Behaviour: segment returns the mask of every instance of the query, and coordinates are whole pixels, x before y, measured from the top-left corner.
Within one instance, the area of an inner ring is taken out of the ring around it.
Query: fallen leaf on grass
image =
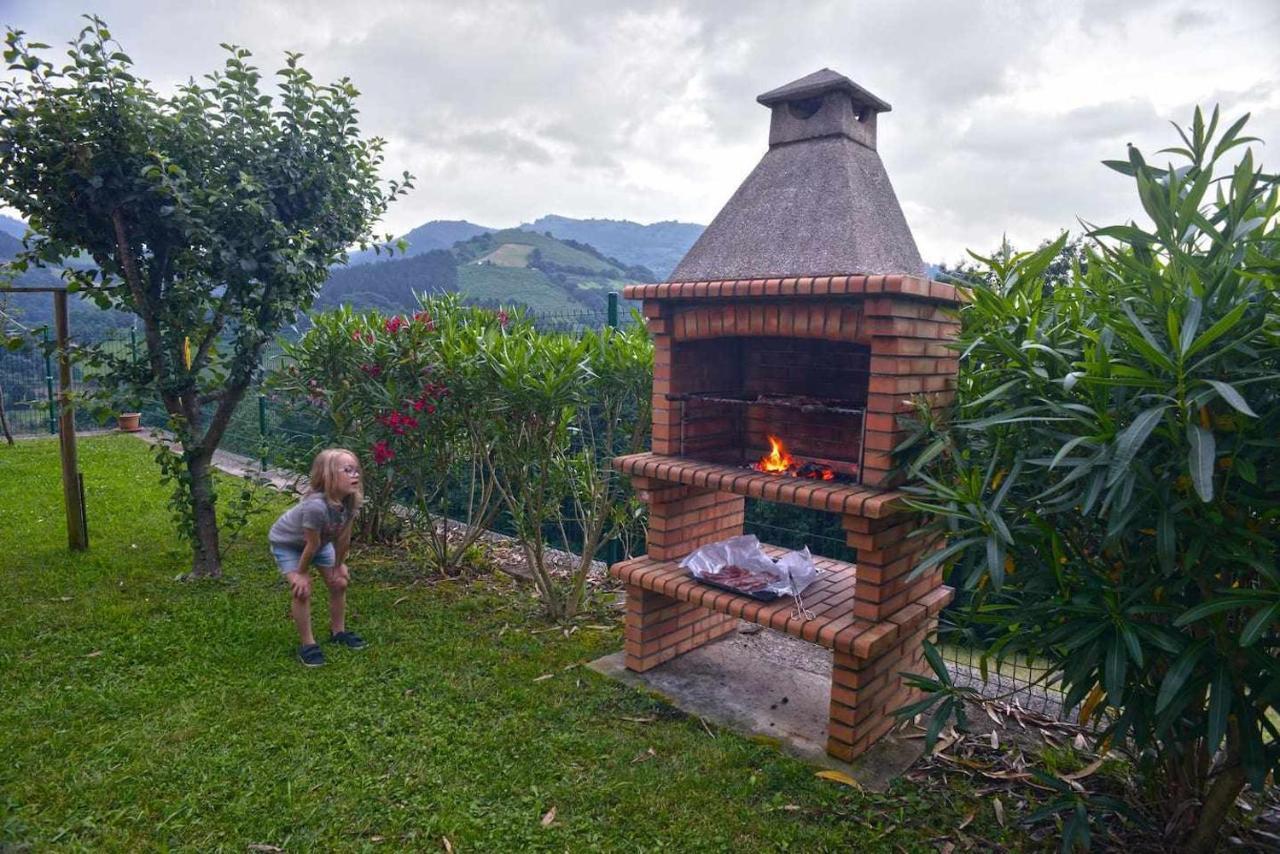
[[[850,786],[862,792],[864,788],[852,777],[842,772],[831,770],[825,770],[815,773],[816,777]]]
[[[385,837],[380,835],[370,836],[370,841],[374,843],[380,843],[384,841]]]
[[[269,854],[273,854],[279,852],[284,852],[285,849],[273,845],[261,843],[252,843],[247,846],[247,851],[262,852],[268,852]]]
[[[91,658],[101,656],[104,652],[101,650],[94,650],[85,656]]]
[[[442,846],[447,854],[452,854],[453,850],[454,850],[451,841],[446,837],[442,837]]]
[[[631,762],[631,764],[636,764],[647,761],[652,758],[656,757],[656,751],[650,746],[647,750],[637,755]]]
[[[999,749],[1000,745],[998,732],[994,730],[990,733],[990,744],[993,749]]]
[[[533,682],[539,682],[551,678],[554,674],[547,673],[549,674],[544,674],[540,676],[533,679]]]
[[[1105,756],[1101,756],[1091,763],[1078,771],[1073,773],[1062,775],[1063,779],[1069,781],[1077,781],[1085,778],[1093,774],[1101,767],[1105,760]]]
[[[656,721],[656,716],[640,717],[632,717],[622,716],[618,719],[625,721],[637,723],[650,723]]]
[[[398,605],[408,600],[409,597],[403,596],[397,599],[392,603],[393,607]]]
[[[975,809],[968,812],[957,826],[956,830],[962,830],[970,824],[976,818],[977,810]]]
[[[601,631],[609,631],[616,627],[611,626],[590,624],[583,627],[586,629]]]
[[[1004,808],[1002,803],[999,798],[993,798],[993,808],[997,822],[1001,827],[1005,826]]]
[[[556,807],[552,806],[541,818],[541,824],[544,828],[548,826],[555,820],[556,814]]]

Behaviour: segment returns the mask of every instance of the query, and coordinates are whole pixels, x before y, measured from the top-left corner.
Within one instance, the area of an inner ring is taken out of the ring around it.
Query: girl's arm
[[[348,552],[350,544],[353,529],[354,519],[348,521],[338,535],[335,541],[335,566],[343,566],[345,563],[345,558]]]
[[[309,570],[311,560],[320,547],[320,535],[318,530],[307,528],[303,528],[304,542],[304,546],[299,561],[297,571],[300,575],[306,576]]]

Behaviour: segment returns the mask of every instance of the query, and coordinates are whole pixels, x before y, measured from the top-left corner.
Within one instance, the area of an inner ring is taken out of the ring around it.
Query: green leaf
[[[1193,298],[1189,303],[1186,316],[1183,320],[1179,342],[1179,354],[1185,354],[1194,341],[1194,337],[1197,331],[1202,313],[1203,305],[1199,299]]]
[[[1207,746],[1210,756],[1215,753],[1220,745],[1226,730],[1233,697],[1231,675],[1225,666],[1220,666],[1212,681],[1207,725],[1208,742]]]
[[[1276,602],[1262,609],[1252,617],[1242,630],[1239,641],[1240,647],[1248,647],[1253,645],[1272,627],[1280,613],[1280,602]]]
[[[1187,349],[1185,356],[1189,358],[1207,347],[1240,322],[1249,306],[1247,302],[1241,302],[1225,315],[1211,326]]]
[[[1213,433],[1193,423],[1187,423],[1187,436],[1189,444],[1188,464],[1192,481],[1197,493],[1204,503],[1213,500],[1214,491],[1213,472],[1216,451],[1216,441]]]
[[[1126,429],[1117,437],[1114,454],[1108,473],[1106,485],[1111,486],[1127,473],[1134,458],[1158,423],[1170,404],[1164,403],[1142,411]]]
[[[1180,692],[1190,676],[1209,642],[1207,638],[1192,643],[1175,661],[1170,667],[1163,680],[1157,697],[1156,706],[1157,714],[1164,710]]]
[[[1207,383],[1217,390],[1222,398],[1238,411],[1250,417],[1256,418],[1260,417],[1252,409],[1244,398],[1232,385],[1220,380],[1206,380]]]
[[[1124,698],[1124,687],[1127,665],[1125,646],[1119,634],[1113,637],[1106,656],[1104,674],[1105,687],[1108,697],[1108,703],[1118,708],[1123,706]]]

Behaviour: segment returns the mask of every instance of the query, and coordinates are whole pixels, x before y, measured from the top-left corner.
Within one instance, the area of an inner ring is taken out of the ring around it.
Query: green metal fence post
[[[260,438],[261,456],[261,466],[264,471],[268,466],[267,443],[267,399],[265,394],[259,393],[258,398],[258,414]]]
[[[607,323],[609,327],[617,329],[618,325],[618,295],[615,291],[607,294]]]
[[[131,362],[136,364],[138,357],[136,333],[136,329],[131,327],[130,330],[130,344]]]
[[[58,430],[53,385],[52,362],[49,331],[47,326],[43,329],[45,367],[49,418],[49,434],[57,434]]]

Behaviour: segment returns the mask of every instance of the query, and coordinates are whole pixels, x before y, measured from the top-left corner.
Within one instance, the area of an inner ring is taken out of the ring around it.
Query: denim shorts
[[[270,550],[281,574],[296,572],[303,550],[275,544],[270,544]],[[336,561],[335,545],[331,542],[325,544],[312,556],[311,563],[316,566],[327,569],[333,567]]]

